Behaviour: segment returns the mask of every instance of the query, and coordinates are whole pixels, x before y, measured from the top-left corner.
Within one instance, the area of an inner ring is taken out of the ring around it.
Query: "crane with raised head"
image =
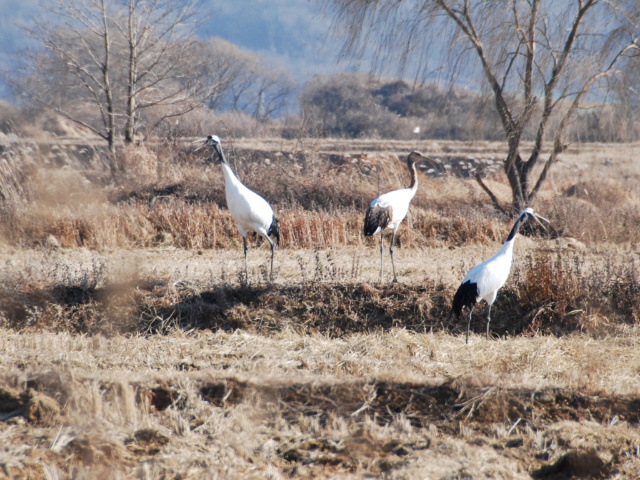
[[[227,206],[243,239],[245,264],[245,283],[249,284],[247,261],[247,232],[253,231],[267,239],[271,248],[271,259],[270,280],[273,281],[273,273],[274,251],[279,242],[280,233],[278,223],[272,208],[265,199],[245,186],[237,177],[228,163],[223,151],[220,139],[215,135],[209,135],[203,145],[195,151],[209,145],[215,150],[221,162],[224,176]]]
[[[370,204],[366,212],[364,226],[364,236],[372,236],[379,232],[381,233],[380,246],[380,282],[382,282],[383,276],[383,233],[385,228],[390,228],[393,232],[389,249],[392,263],[393,273],[393,282],[397,282],[396,270],[393,255],[395,238],[398,229],[402,221],[408,213],[409,206],[411,201],[415,195],[418,187],[418,182],[416,166],[417,162],[426,158],[419,153],[414,151],[409,154],[407,158],[407,163],[411,176],[411,182],[409,187],[385,193],[374,199]]]
[[[545,218],[538,215],[530,208],[525,208],[516,220],[505,242],[501,248],[494,256],[472,268],[463,279],[453,298],[452,311],[459,318],[464,306],[470,309],[467,325],[466,342],[468,344],[470,325],[473,311],[477,303],[484,299],[488,305],[486,337],[489,335],[491,307],[497,296],[497,292],[505,283],[509,275],[512,263],[513,251],[516,235],[523,224],[529,220],[534,220],[544,227],[539,220],[549,221]]]

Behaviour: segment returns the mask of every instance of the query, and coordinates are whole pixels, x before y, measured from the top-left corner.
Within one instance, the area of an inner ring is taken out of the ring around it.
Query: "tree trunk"
[[[111,42],[110,31],[108,26],[107,13],[103,3],[102,12],[102,19],[104,27],[104,52],[105,56],[103,64],[103,72],[104,92],[106,99],[105,109],[107,113],[106,124],[106,134],[110,156],[109,165],[112,178],[115,182],[117,176],[116,151],[116,138],[115,111],[113,95],[113,90],[110,81],[111,57],[111,49],[110,51]]]
[[[504,164],[505,172],[509,182],[512,193],[512,213],[516,213],[522,210],[523,207],[526,206],[527,200],[526,191],[521,180],[522,166],[523,163],[521,159],[517,145],[512,147],[511,147]]]
[[[129,2],[128,33],[129,50],[128,69],[127,99],[126,114],[125,137],[125,143],[133,143],[136,131],[135,119],[136,109],[136,100],[135,95],[137,68],[137,49],[135,17],[136,15],[134,3],[130,0]]]

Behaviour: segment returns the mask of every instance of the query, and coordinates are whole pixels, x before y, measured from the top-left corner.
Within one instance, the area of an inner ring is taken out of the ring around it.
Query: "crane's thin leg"
[[[380,283],[382,283],[383,279],[383,250],[384,252],[383,245],[383,230],[381,230],[381,234],[380,251],[380,265],[381,263],[380,270]]]
[[[393,233],[389,249],[392,263],[393,273],[393,282],[396,283],[398,282],[396,275],[396,271],[395,266],[393,255],[393,248],[396,234],[396,230],[394,230]]]
[[[470,327],[471,320],[473,311],[475,307],[474,305],[470,310],[469,313],[467,328],[466,337],[466,344],[468,344],[469,335]]]
[[[489,332],[491,317],[490,319],[491,306],[493,305],[489,304],[488,306],[487,321],[487,328],[486,335],[487,341],[489,338]]]
[[[245,267],[245,285],[249,285],[248,273],[247,258],[247,252],[248,250],[247,245],[246,236],[243,236],[244,251]]]
[[[275,245],[273,241],[271,241],[271,239],[267,237],[268,241],[269,240],[271,248],[271,261],[270,278],[270,282],[273,282],[273,271],[274,255]]]

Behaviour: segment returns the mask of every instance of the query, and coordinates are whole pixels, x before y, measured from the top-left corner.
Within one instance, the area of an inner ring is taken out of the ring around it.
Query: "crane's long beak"
[[[200,150],[206,146],[207,146],[208,142],[206,140],[204,143],[194,150],[194,152],[196,152]]]
[[[547,230],[545,226],[540,220],[542,220],[548,223],[550,223],[550,221],[544,217],[541,216],[536,213],[534,213],[533,217],[537,222],[545,231]]]
[[[427,161],[433,161],[435,160],[430,157],[426,156],[420,153],[420,152],[415,151],[410,154],[411,155],[418,156],[419,158],[415,160],[416,164]]]

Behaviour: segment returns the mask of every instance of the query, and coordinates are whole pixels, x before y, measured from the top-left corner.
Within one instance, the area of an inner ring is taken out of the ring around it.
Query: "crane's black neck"
[[[527,218],[527,213],[522,213],[515,222],[507,239],[506,242],[513,240],[522,225],[526,222]]]
[[[222,147],[220,143],[216,143],[214,146],[214,148],[216,151],[222,163],[229,165],[224,154]]]
[[[417,189],[418,181],[417,176],[417,172],[415,164],[417,160],[410,154],[407,159],[407,164],[410,171],[411,177],[411,182],[409,188],[413,190]]]

